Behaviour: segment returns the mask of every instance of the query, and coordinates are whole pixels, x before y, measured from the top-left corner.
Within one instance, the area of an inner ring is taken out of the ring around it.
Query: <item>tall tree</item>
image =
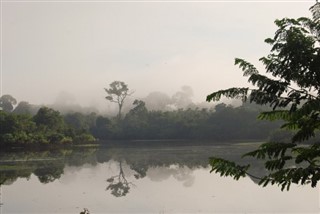
[[[271,74],[272,77],[260,74],[256,68],[251,64],[242,59],[236,59],[235,64],[239,66],[243,71],[249,82],[256,87],[231,88],[215,92],[207,96],[207,101],[217,101],[223,96],[231,98],[240,98],[244,101],[248,100],[251,102],[262,105],[270,105],[273,110],[261,113],[259,118],[269,120],[282,120],[285,122],[282,128],[296,131],[290,143],[268,143],[261,145],[259,149],[243,155],[265,160],[265,167],[269,173],[265,176],[260,178],[260,185],[277,184],[283,189],[289,190],[291,183],[302,184],[310,184],[314,188],[320,179],[320,142],[312,144],[307,147],[298,146],[298,142],[304,141],[314,136],[316,132],[320,130],[320,3],[317,3],[309,9],[312,13],[312,19],[303,17],[296,19],[286,18],[274,21],[278,28],[273,38],[266,39],[265,42],[272,46],[270,54],[266,57],[262,57],[260,60],[265,66],[266,72]],[[248,171],[249,165],[245,166],[241,166],[227,160],[224,160],[218,157],[211,157],[210,162],[213,171],[227,176],[231,176],[236,179],[249,175]],[[295,161],[295,167],[290,166],[287,161]]]
[[[108,101],[113,102],[118,104],[118,118],[121,119],[121,112],[125,99],[129,96],[133,94],[133,92],[129,92],[128,86],[123,82],[119,81],[115,81],[110,84],[110,88],[105,88],[106,93],[107,91],[108,96],[105,97]]]
[[[16,99],[10,95],[4,95],[0,97],[0,108],[2,108],[2,110],[6,112],[10,112],[12,111],[14,107],[17,103]]]

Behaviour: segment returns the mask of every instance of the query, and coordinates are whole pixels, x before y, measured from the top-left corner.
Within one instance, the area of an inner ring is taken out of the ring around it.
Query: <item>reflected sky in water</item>
[[[121,152],[118,151],[118,158],[111,158],[107,161],[74,165],[66,163],[64,167],[63,173],[59,178],[45,184],[40,182],[39,178],[33,174],[28,178],[19,178],[11,184],[1,185],[2,197],[2,213],[78,213],[87,207],[92,214],[99,213],[319,213],[319,188],[293,186],[289,192],[282,192],[275,186],[270,186],[263,188],[254,183],[249,177],[235,181],[229,178],[222,178],[217,175],[209,173],[210,168],[197,164],[184,164],[175,162],[163,164],[158,164],[148,165],[147,151],[145,157],[138,160],[129,162],[129,159],[121,158]],[[107,188],[112,184],[117,188],[119,183],[125,186],[127,191],[124,195],[120,190],[118,195],[112,193],[112,188]],[[176,158],[184,153],[180,151]]]

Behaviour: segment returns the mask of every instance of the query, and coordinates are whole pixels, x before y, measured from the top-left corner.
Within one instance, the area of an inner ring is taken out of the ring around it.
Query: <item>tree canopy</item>
[[[125,99],[133,93],[134,92],[129,92],[129,90],[128,86],[124,82],[118,81],[114,81],[110,85],[109,84],[110,88],[105,88],[106,93],[107,91],[108,96],[105,97],[108,101],[113,102],[118,104],[118,117],[120,120],[121,116],[121,112]]]
[[[0,136],[0,146],[4,148],[23,147],[33,148],[40,147],[52,147],[88,143],[94,142],[95,138],[101,140],[97,143],[106,144],[111,140],[170,140],[175,140],[188,139],[197,144],[194,140],[201,140],[201,143],[210,144],[243,140],[250,141],[260,141],[265,140],[270,137],[282,137],[288,138],[289,134],[280,132],[275,135],[273,133],[280,123],[274,123],[267,121],[258,121],[256,118],[261,108],[259,105],[247,104],[237,107],[224,104],[220,104],[211,109],[199,108],[178,109],[169,111],[151,110],[148,109],[145,102],[141,100],[136,100],[132,103],[133,107],[120,121],[117,117],[111,117],[99,115],[95,113],[89,113],[71,112],[64,114],[55,109],[43,106],[36,106],[23,101],[18,104],[14,110],[10,112],[0,111],[0,121],[1,125]]]
[[[274,21],[278,28],[273,38],[269,38],[264,41],[272,46],[269,56],[259,58],[265,67],[266,75],[261,74],[254,65],[242,59],[236,58],[234,63],[242,69],[243,74],[254,87],[231,88],[214,92],[207,96],[207,101],[217,101],[223,96],[231,98],[239,98],[245,101],[249,101],[261,105],[271,105],[272,111],[262,112],[259,116],[260,119],[269,120],[280,120],[284,121],[282,128],[296,131],[290,143],[271,142],[264,144],[257,150],[244,155],[265,160],[265,167],[269,173],[264,177],[260,178],[260,184],[265,186],[271,183],[280,185],[282,189],[290,188],[291,183],[302,184],[310,184],[314,188],[320,179],[320,143],[315,143],[306,147],[302,146],[298,146],[298,142],[303,142],[315,136],[316,132],[320,130],[320,18],[320,3],[317,3],[310,8],[312,14],[312,18],[303,17],[296,19],[286,18]],[[236,179],[248,175],[249,165],[245,166],[241,166],[218,157],[211,157],[210,162],[213,171],[227,176],[231,176]],[[288,161],[295,161],[295,167],[289,166]]]
[[[17,103],[16,99],[10,95],[7,94],[0,97],[0,107],[3,111],[10,112],[14,109],[14,105],[18,104]]]

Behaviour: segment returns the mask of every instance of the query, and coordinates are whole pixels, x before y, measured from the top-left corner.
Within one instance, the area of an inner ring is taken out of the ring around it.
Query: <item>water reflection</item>
[[[125,174],[122,167],[122,161],[120,161],[119,164],[119,174],[114,176],[112,176],[106,180],[109,184],[106,189],[106,190],[110,190],[112,195],[113,195],[116,197],[126,196],[129,192],[130,188],[133,184],[132,182],[128,182],[128,181],[125,176]]]
[[[297,213],[303,211],[311,213],[318,210],[318,193],[311,189],[294,188],[288,193],[284,193],[275,187],[261,188],[249,179],[244,179],[237,182],[209,173],[208,158],[212,155],[223,156],[229,159],[245,162],[236,158],[253,147],[234,145],[229,147],[224,146],[156,148],[97,148],[34,152],[22,152],[0,153],[0,181],[3,188],[3,204],[4,213],[28,212],[33,213],[79,213],[85,206],[93,213],[142,213],[188,213],[212,213],[227,212],[236,213],[269,212],[274,213],[295,211]],[[254,162],[252,174],[264,174],[260,163]]]
[[[212,155],[225,155],[230,159],[237,157],[248,148],[239,146],[227,147],[216,146],[206,147],[189,146],[187,147],[169,147],[163,148],[158,147],[140,148],[106,148],[102,149],[96,148],[82,148],[48,151],[26,152],[13,152],[1,153],[0,158],[0,185],[8,185],[12,184],[19,178],[25,178],[29,179],[32,174],[36,176],[40,182],[46,184],[54,181],[62,176],[66,166],[73,166],[81,167],[88,164],[94,166],[100,163],[105,163],[112,160],[118,163],[118,172],[106,178],[108,184],[106,188],[113,195],[117,197],[124,196],[129,193],[130,187],[134,185],[132,181],[127,180],[123,167],[124,163],[133,173],[135,180],[145,178],[148,172],[149,178],[154,181],[161,181],[171,176],[175,177],[178,181],[182,181],[186,187],[192,185],[194,178],[191,174],[193,169],[198,168],[204,168],[208,166],[208,158]],[[230,149],[235,150],[230,154]]]

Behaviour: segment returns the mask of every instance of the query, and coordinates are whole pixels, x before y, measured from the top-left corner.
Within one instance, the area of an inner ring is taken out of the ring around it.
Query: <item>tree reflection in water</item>
[[[19,178],[24,178],[29,179],[32,174],[36,176],[40,182],[46,184],[61,178],[64,173],[65,166],[73,166],[79,169],[88,164],[93,166],[114,161],[118,167],[119,173],[106,179],[107,187],[102,187],[116,197],[122,197],[128,195],[133,184],[128,178],[136,180],[149,176],[151,180],[167,179],[171,176],[180,181],[184,181],[184,186],[192,186],[193,180],[188,169],[203,168],[208,167],[208,158],[213,155],[222,157],[236,161],[242,164],[246,164],[243,160],[238,158],[244,153],[258,146],[256,145],[238,145],[219,146],[188,146],[166,147],[154,147],[106,148],[78,148],[53,151],[42,151],[28,152],[24,151],[16,152],[0,152],[0,185],[11,185]],[[252,174],[261,175],[265,173],[261,164],[256,161],[252,163]]]
[[[40,182],[45,184],[48,183],[55,181],[57,179],[59,179],[64,172],[64,164],[61,165],[42,168],[43,167],[40,167],[34,170],[33,174],[37,176]]]
[[[109,184],[106,189],[107,190],[111,190],[111,194],[115,196],[115,197],[119,197],[126,196],[128,192],[129,194],[130,187],[131,185],[135,185],[131,182],[128,182],[128,181],[125,176],[122,166],[122,161],[120,161],[119,164],[119,175],[112,176],[106,180]]]

